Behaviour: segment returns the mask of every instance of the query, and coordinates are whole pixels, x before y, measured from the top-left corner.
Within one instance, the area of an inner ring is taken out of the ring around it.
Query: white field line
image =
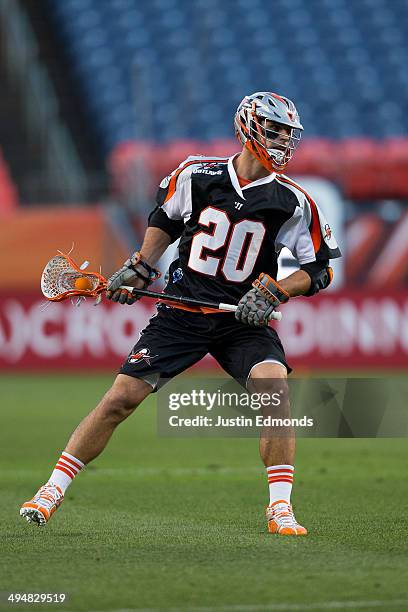
[[[102,610],[94,610],[88,612],[273,612],[277,611],[287,612],[323,610],[350,610],[369,608],[383,608],[387,611],[391,608],[404,606],[408,606],[408,599],[400,599],[396,600],[351,601],[330,601],[306,604],[304,603],[294,604],[283,604],[238,605],[193,607],[147,608],[133,608]]]

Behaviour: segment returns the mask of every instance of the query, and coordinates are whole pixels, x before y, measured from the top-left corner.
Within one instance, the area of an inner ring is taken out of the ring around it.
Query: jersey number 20
[[[188,265],[192,269],[205,275],[216,276],[219,270],[229,282],[243,282],[253,271],[266,231],[263,223],[246,219],[240,221],[232,225],[226,212],[213,207],[208,207],[201,212],[199,219],[200,224],[208,227],[213,226],[211,232],[200,231],[193,237]],[[218,257],[203,253],[203,250],[216,251],[225,245],[229,234],[229,240],[224,257]]]

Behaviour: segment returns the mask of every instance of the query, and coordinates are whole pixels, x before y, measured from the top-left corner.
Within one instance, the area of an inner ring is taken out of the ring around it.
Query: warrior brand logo
[[[332,235],[331,229],[329,225],[330,224],[325,224],[324,228],[325,232],[324,239],[326,240],[330,240]]]
[[[136,353],[130,355],[128,359],[128,362],[133,364],[138,363],[141,361],[145,361],[150,367],[151,363],[150,365],[151,358],[152,359],[158,356],[158,355],[151,356],[150,351],[148,348],[142,348],[141,350]]]

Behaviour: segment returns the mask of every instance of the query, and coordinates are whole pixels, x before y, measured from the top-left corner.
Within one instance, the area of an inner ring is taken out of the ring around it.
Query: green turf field
[[[264,610],[408,610],[407,513],[407,439],[379,440],[299,440],[294,499],[298,519],[311,530],[308,538],[286,539],[267,534],[262,510],[267,500],[266,478],[258,457],[256,439],[178,439],[156,438],[155,399],[149,400],[118,430],[104,454],[81,475],[69,490],[62,507],[43,531],[24,522],[18,515],[19,504],[29,498],[47,478],[72,429],[101,396],[112,379],[103,376],[77,377],[0,377],[1,420],[0,435],[1,462],[0,529],[1,548],[0,591],[4,608],[24,608],[4,604],[6,592],[66,592],[68,598],[62,610],[145,610],[253,612]],[[33,608],[57,609],[56,605],[37,605]]]

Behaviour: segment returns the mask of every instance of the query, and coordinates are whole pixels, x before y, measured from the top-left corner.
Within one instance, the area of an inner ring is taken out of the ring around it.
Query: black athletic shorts
[[[237,321],[233,313],[199,314],[159,304],[157,314],[152,317],[120,370],[119,373],[143,379],[155,388],[196,363],[209,352],[227,373],[241,383],[246,382],[252,368],[257,364],[264,361],[275,361],[284,365],[290,374],[291,369],[286,362],[284,350],[276,331],[270,327],[260,328],[250,327]]]

